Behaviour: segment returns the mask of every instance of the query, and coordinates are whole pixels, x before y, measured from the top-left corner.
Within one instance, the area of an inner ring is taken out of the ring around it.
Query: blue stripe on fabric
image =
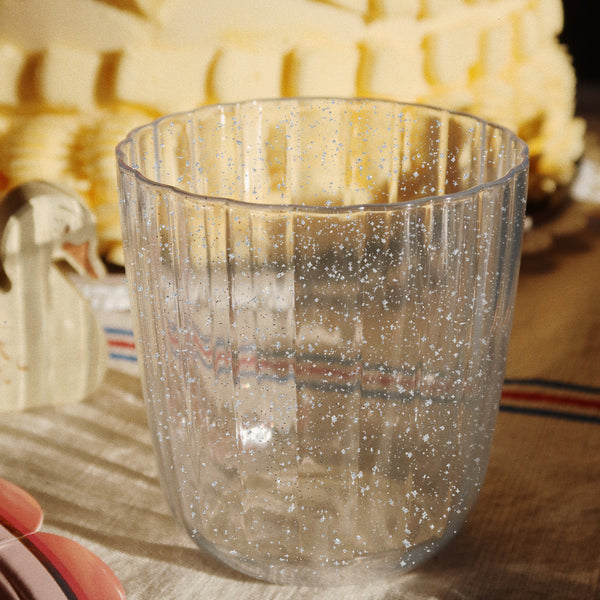
[[[109,327],[105,327],[104,330],[107,334],[113,334],[120,335],[133,336],[133,331],[128,329],[120,328]]]
[[[580,384],[576,384],[539,378],[521,379],[515,378],[513,379],[505,379],[504,384],[507,385],[530,385],[554,389],[563,390],[600,395],[600,387],[590,386]]]
[[[137,358],[136,356],[120,354],[116,353],[110,353],[108,358],[115,360],[124,360],[133,362],[137,362]]]
[[[500,407],[500,411],[504,412],[520,414],[531,416],[536,416],[554,418],[565,420],[582,422],[600,424],[600,417],[593,415],[572,413],[527,407],[501,404]]]

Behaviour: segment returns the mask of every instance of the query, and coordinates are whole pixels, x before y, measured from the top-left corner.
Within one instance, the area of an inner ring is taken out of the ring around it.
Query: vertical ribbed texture
[[[291,102],[289,115],[278,106],[276,123],[269,120],[269,110],[250,103],[162,120],[123,149],[147,177],[209,196],[244,198],[246,205],[155,187],[124,171],[120,178],[125,252],[150,422],[170,504],[197,543],[238,569],[276,581],[339,580],[338,568],[349,568],[342,581],[359,580],[366,573],[406,568],[417,564],[457,530],[474,501],[484,476],[501,386],[512,314],[526,186],[526,171],[501,183],[456,195],[502,176],[523,157],[510,147],[516,143],[507,133],[464,116],[384,103],[366,104]]]

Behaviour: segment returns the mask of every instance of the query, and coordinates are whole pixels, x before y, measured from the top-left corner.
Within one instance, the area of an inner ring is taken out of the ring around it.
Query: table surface
[[[103,386],[90,398],[78,404],[0,415],[0,476],[22,486],[38,500],[45,513],[44,530],[73,538],[101,557],[122,581],[129,600],[268,599],[479,600],[598,600],[600,596],[600,276],[600,207],[578,203],[576,209],[588,219],[585,229],[564,231],[559,218],[545,226],[556,239],[551,251],[523,258],[505,384],[487,476],[478,502],[458,536],[426,564],[404,576],[372,585],[322,589],[269,585],[235,573],[199,551],[172,518],[159,486],[126,314],[118,314],[124,321],[108,331],[111,360]],[[101,318],[115,321],[116,314],[100,313]]]

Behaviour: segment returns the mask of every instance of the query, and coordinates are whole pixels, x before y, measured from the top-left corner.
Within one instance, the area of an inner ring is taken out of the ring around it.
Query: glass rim
[[[143,185],[170,192],[176,196],[196,201],[200,203],[210,203],[252,210],[330,214],[336,215],[355,212],[396,210],[422,206],[429,204],[445,204],[465,202],[479,195],[482,190],[502,187],[515,178],[519,172],[527,171],[529,167],[529,149],[527,143],[509,128],[468,112],[445,108],[431,104],[362,97],[308,96],[304,97],[266,98],[249,99],[237,102],[213,103],[185,111],[175,112],[160,116],[129,131],[115,148],[118,169],[133,175],[135,179]],[[134,142],[134,137],[144,130],[154,128],[166,121],[189,119],[200,113],[218,109],[231,109],[254,105],[312,103],[376,104],[417,109],[425,109],[441,115],[450,115],[468,118],[484,127],[490,127],[508,135],[521,159],[501,177],[475,185],[464,190],[442,194],[434,194],[412,199],[400,200],[390,203],[362,203],[341,206],[311,205],[291,203],[278,204],[249,201],[188,191],[176,185],[157,181],[143,174],[140,169],[128,163],[125,157],[124,146]]]

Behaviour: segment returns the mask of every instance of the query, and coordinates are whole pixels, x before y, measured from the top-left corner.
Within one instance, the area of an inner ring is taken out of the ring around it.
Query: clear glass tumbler
[[[160,119],[131,133],[117,148],[124,250],[149,420],[164,488],[173,512],[199,546],[241,572],[274,582],[321,585],[360,582],[400,572],[420,564],[456,533],[474,503],[485,473],[503,381],[518,270],[527,185],[528,154],[526,145],[507,130],[471,116],[429,107],[374,100],[284,99],[211,106]]]

